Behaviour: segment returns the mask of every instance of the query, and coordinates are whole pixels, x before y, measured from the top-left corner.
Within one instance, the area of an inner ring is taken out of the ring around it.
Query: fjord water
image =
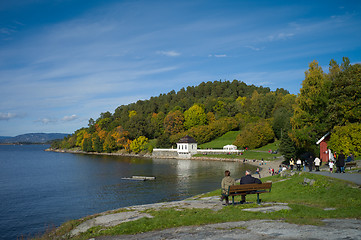
[[[241,163],[230,162],[140,158],[130,157],[94,155],[46,152],[47,145],[0,145],[0,239],[15,239],[22,236],[27,237],[42,233],[47,229],[58,226],[66,221],[105,211],[127,206],[185,199],[190,196],[209,191],[219,188],[225,170],[230,170],[235,179],[244,175],[245,165]],[[132,175],[153,176],[157,177],[155,181],[133,181],[121,179]]]

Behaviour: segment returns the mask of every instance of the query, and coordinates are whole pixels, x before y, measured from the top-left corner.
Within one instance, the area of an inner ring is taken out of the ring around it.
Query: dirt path
[[[249,161],[245,162],[245,163],[256,166],[260,168],[260,174],[261,178],[264,177],[270,176],[273,175],[269,173],[269,168],[274,169],[276,173],[277,172],[279,168],[279,165],[281,165],[283,160],[281,159],[276,159],[278,160],[270,161],[264,161],[262,166],[262,161],[258,160],[254,161]],[[253,173],[252,175],[257,178],[259,177],[257,174]]]

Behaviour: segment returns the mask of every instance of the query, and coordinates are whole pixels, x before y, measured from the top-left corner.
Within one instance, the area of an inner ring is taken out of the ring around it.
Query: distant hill
[[[69,135],[70,134],[58,133],[27,133],[29,134],[24,134],[13,137],[4,137],[0,136],[0,143],[4,144],[9,143],[32,143],[30,144],[37,143],[46,143],[53,140],[62,139],[65,137]]]

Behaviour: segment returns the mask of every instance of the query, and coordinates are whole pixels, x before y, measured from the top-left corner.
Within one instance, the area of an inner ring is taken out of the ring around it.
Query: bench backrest
[[[251,191],[266,190],[270,191],[272,186],[272,182],[265,182],[267,183],[257,184],[248,184],[234,185],[229,187],[229,194],[239,193]]]

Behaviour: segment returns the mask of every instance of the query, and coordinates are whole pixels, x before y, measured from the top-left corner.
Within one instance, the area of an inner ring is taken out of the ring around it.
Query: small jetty
[[[130,178],[121,178],[124,180],[131,180],[142,181],[151,180],[155,180],[156,178],[156,177],[140,176],[133,176]]]

